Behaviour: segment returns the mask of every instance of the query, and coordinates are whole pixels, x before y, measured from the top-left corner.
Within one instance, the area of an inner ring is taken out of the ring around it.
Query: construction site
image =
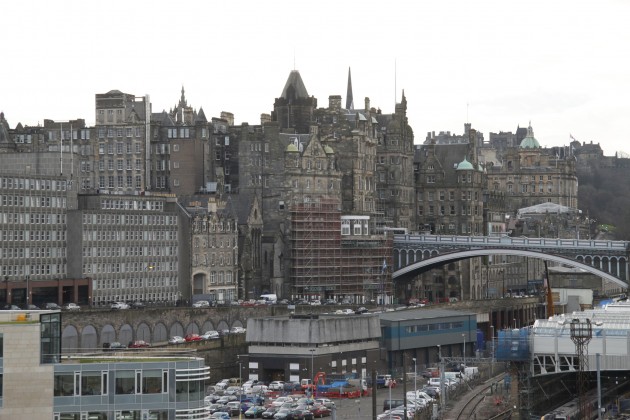
[[[369,216],[342,215],[339,201],[335,199],[323,198],[317,201],[297,203],[291,206],[291,283],[293,287],[292,298],[312,301],[330,299],[359,304],[368,302],[377,303],[391,303],[393,295],[391,272],[392,237],[385,234],[372,234],[373,226]]]

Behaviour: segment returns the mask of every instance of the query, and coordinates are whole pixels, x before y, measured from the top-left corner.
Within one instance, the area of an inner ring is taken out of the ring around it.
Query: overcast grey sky
[[[465,121],[488,137],[488,132],[513,131],[531,120],[535,135],[543,147],[568,145],[570,133],[579,141],[600,143],[607,156],[620,149],[629,152],[630,123],[630,0],[582,1],[578,0],[482,1],[476,0],[304,1],[294,0],[162,1],[85,1],[9,0],[0,5],[2,56],[0,63],[0,107],[12,128],[18,123],[35,126],[46,118],[62,120],[81,118],[94,125],[94,95],[114,89],[138,95],[150,94],[154,112],[175,106],[183,84],[190,106],[203,108],[208,118],[225,111],[233,112],[237,123],[258,124],[260,113],[270,113],[292,68],[299,70],[310,95],[317,97],[319,106],[326,106],[330,95],[346,95],[347,70],[351,66],[355,107],[362,107],[366,96],[385,113],[391,113],[404,88],[408,103],[408,116],[418,144],[423,142],[428,131],[450,131],[461,135]]]

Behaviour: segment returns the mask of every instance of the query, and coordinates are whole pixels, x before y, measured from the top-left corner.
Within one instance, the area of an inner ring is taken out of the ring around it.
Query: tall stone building
[[[252,268],[252,274],[260,273],[260,278],[247,279],[248,290],[273,291],[284,296],[339,296],[340,287],[326,291],[317,279],[321,274],[298,275],[296,268],[308,259],[295,249],[303,239],[296,231],[299,224],[294,223],[304,212],[338,213],[327,223],[320,224],[317,229],[334,231],[332,219],[339,225],[341,214],[371,217],[370,225],[374,225],[376,186],[374,178],[378,129],[378,121],[371,115],[377,112],[369,107],[365,112],[341,109],[341,96],[330,96],[328,108],[317,109],[317,100],[309,94],[299,72],[291,71],[280,97],[275,100],[274,109],[269,118],[263,117],[261,126],[240,125],[239,130],[239,195],[258,197],[262,212],[263,230],[260,239],[260,268]],[[313,273],[322,266],[314,263],[305,270]]]
[[[95,104],[96,122],[93,135],[88,139],[82,139],[83,144],[93,147],[81,149],[86,153],[81,155],[82,165],[84,161],[86,175],[90,173],[94,173],[94,179],[88,184],[85,180],[85,188],[81,189],[86,192],[91,192],[95,190],[102,192],[131,194],[136,191],[143,191],[151,188],[149,169],[151,132],[150,128],[151,114],[151,107],[148,95],[141,97],[113,90],[103,94],[96,94]]]
[[[238,227],[230,203],[220,200],[217,196],[199,195],[193,197],[184,204],[191,222],[191,238],[192,242],[191,251],[191,273],[193,278],[192,289],[193,298],[197,300],[206,300],[220,302],[239,300],[238,268],[239,264],[238,253]]]

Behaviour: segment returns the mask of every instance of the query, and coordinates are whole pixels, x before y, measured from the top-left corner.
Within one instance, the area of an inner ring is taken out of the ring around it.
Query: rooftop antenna
[[[467,101],[467,107],[466,112],[467,110],[466,122],[469,123],[469,104]]]
[[[394,92],[395,90],[394,97],[394,104],[396,104],[397,96],[397,85],[396,87],[397,81],[397,62],[395,57],[395,61],[394,84]]]
[[[294,49],[294,55],[293,60],[294,58],[293,62],[294,60],[294,70],[296,70],[296,59],[295,50],[295,46]]]

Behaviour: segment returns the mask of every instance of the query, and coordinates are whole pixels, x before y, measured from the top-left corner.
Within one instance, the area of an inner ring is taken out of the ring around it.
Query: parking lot
[[[338,419],[372,419],[372,396],[354,399],[336,399],[335,403],[337,411],[336,415]],[[383,413],[383,406],[386,399],[404,399],[403,384],[391,389],[391,393],[389,388],[381,388],[376,391],[376,415]],[[407,391],[413,391],[413,383],[407,385]],[[421,381],[418,381],[417,385],[419,390],[421,387]]]

